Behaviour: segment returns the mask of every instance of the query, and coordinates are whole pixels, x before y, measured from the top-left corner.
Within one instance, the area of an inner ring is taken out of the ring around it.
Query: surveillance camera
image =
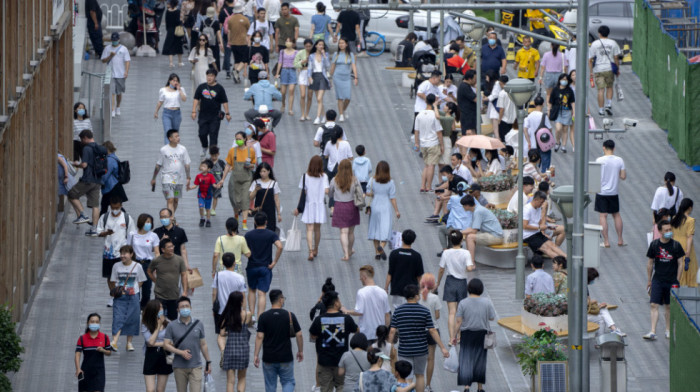
[[[636,127],[638,123],[638,120],[629,118],[625,118],[624,117],[623,122],[626,127]]]
[[[613,124],[613,120],[608,118],[604,118],[606,119],[603,119],[603,128],[606,130],[608,130],[612,128]]]

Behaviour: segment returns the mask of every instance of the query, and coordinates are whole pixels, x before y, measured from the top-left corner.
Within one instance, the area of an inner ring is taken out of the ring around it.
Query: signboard
[[[52,25],[56,25],[58,22],[61,16],[65,10],[66,2],[69,0],[52,0],[53,13],[52,14]]]

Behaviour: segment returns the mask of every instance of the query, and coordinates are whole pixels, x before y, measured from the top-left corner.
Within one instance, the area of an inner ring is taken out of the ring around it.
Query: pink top
[[[267,149],[276,152],[276,135],[272,132],[269,131],[259,136],[259,142],[262,149]],[[274,167],[274,155],[270,155],[263,151],[262,154],[262,160],[267,163],[272,167]]]
[[[298,51],[295,50],[293,54],[291,55],[286,54],[284,49],[280,52],[279,57],[282,68],[294,68],[294,60]]]
[[[553,55],[551,51],[547,51],[540,62],[541,67],[544,67],[545,72],[556,72],[560,73],[563,72],[563,65],[564,57],[561,52],[557,52],[556,56]]]

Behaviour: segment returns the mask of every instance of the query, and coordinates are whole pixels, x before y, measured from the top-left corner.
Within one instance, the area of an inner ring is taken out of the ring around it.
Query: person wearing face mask
[[[101,199],[100,214],[104,214],[107,212],[112,196],[117,196],[121,199],[123,203],[129,201],[122,184],[119,181],[119,167],[120,161],[116,154],[117,149],[112,142],[108,140],[103,143],[108,153],[107,158],[107,172],[100,178],[101,184]],[[90,236],[94,236],[97,234],[88,232],[86,235]]]
[[[558,152],[560,148],[563,153],[567,152],[566,146],[568,137],[568,133],[567,129],[573,125],[573,119],[575,115],[575,95],[573,89],[569,86],[570,82],[569,76],[565,73],[559,75],[557,85],[550,94],[549,103],[550,112],[549,117],[550,119],[554,118],[555,126],[555,138],[557,142],[554,148],[554,152]]]
[[[134,351],[134,347],[132,343],[133,336],[138,336],[139,332],[139,318],[140,312],[139,299],[140,287],[147,278],[142,268],[141,264],[134,261],[135,256],[133,248],[129,245],[124,245],[119,250],[121,262],[113,265],[109,281],[111,290],[117,287],[122,289],[122,295],[114,299],[112,323],[112,348],[116,353],[119,337],[123,334],[127,336],[127,351]]]
[[[166,316],[171,320],[175,320],[177,316],[178,302],[182,292],[183,298],[188,292],[187,266],[182,257],[175,254],[173,241],[168,238],[163,238],[158,245],[162,253],[152,261],[147,271],[148,275],[155,284],[154,290],[155,298],[160,301],[164,308]],[[180,282],[182,285],[182,291],[180,291]]]
[[[111,116],[114,117],[121,114],[120,109],[122,95],[125,91],[126,84],[125,84],[129,71],[131,58],[128,49],[124,46],[120,44],[120,37],[118,31],[111,34],[111,41],[112,45],[105,47],[101,56],[101,62],[110,64],[112,71],[111,84],[110,88],[112,92],[112,99],[111,108],[112,106]],[[115,104],[115,97],[116,99],[116,107]]]
[[[281,120],[284,108],[284,105],[281,111],[273,109],[273,100],[283,101],[283,96],[277,88],[268,81],[268,74],[265,70],[258,73],[258,82],[254,83],[244,94],[244,100],[253,100],[254,107],[246,111],[244,115],[247,121],[251,123],[265,111],[260,109],[264,104],[268,109],[268,114],[272,119],[273,128],[277,126]]]
[[[483,45],[481,50],[482,78],[488,70],[493,70],[500,73],[498,74],[506,74],[506,57],[504,49],[497,44],[497,34],[492,31],[487,36],[488,40],[486,45]]]
[[[245,132],[236,132],[235,139],[236,146],[231,148],[228,152],[226,159],[226,165],[220,181],[215,185],[216,188],[221,188],[225,183],[227,176],[231,172],[232,176],[229,182],[228,189],[229,197],[234,213],[236,220],[241,214],[242,218],[242,227],[244,231],[248,231],[247,220],[250,203],[248,190],[251,183],[251,176],[256,164],[254,149],[249,147],[245,146]]]
[[[144,349],[145,356],[143,368],[143,374],[148,392],[165,392],[169,375],[173,373],[172,366],[166,363],[166,352],[163,347],[164,345],[165,331],[170,321],[166,317],[160,301],[156,300],[149,301],[144,309],[142,319],[141,332],[144,338]]]
[[[75,352],[75,377],[79,380],[78,387],[80,391],[104,391],[105,385],[105,373],[104,356],[110,356],[112,352],[112,348],[108,336],[100,331],[100,326],[101,316],[96,313],[91,313],[87,318],[87,325],[84,334],[80,336],[77,342]],[[82,363],[80,363],[81,353],[83,357]]]
[[[177,391],[200,392],[204,374],[211,375],[211,361],[205,336],[203,323],[192,317],[191,300],[184,296],[177,300],[178,304],[179,318],[168,324],[164,336],[163,347],[167,351],[175,354],[172,364]],[[203,368],[201,359],[203,355],[206,362]]]
[[[262,151],[261,146],[258,140],[258,136],[255,125],[249,123],[244,130],[246,137],[246,146],[251,147],[255,150],[256,161],[258,165],[263,162],[262,159]],[[234,144],[232,147],[235,147],[235,139]]]
[[[288,115],[293,116],[294,91],[297,81],[297,75],[294,66],[294,60],[297,54],[297,50],[294,48],[295,42],[289,36],[285,42],[284,49],[279,51],[279,64],[275,78],[280,79],[281,87],[282,103],[281,112],[283,113],[285,109],[287,91],[289,91],[289,110]]]
[[[148,214],[144,213],[140,214],[136,222],[137,231],[131,234],[126,242],[133,248],[135,255],[135,261],[141,264],[142,269],[146,271],[150,265],[151,261],[156,257],[160,255],[160,251],[158,247],[159,239],[157,235],[152,231],[153,227],[153,217]],[[152,287],[152,281],[148,277],[141,287],[141,294],[140,307],[143,310],[149,301]]]
[[[126,244],[129,236],[135,232],[135,222],[122,208],[122,200],[117,196],[112,196],[108,212],[100,216],[97,226],[97,236],[105,238],[104,244],[102,270],[102,277],[107,279],[108,288],[112,288],[109,282],[114,264],[120,261],[121,257],[119,249]],[[113,299],[111,298],[106,306],[111,307],[113,303]]]
[[[159,241],[166,238],[171,240],[174,246],[174,254],[182,257],[189,271],[188,255],[186,245],[188,239],[185,230],[175,224],[175,219],[171,210],[167,208],[160,209],[159,218],[162,226],[155,229],[154,232],[158,237]],[[161,252],[162,254],[162,247],[160,247]]]
[[[74,105],[73,122],[73,161],[80,161],[82,154],[83,145],[82,145],[79,134],[85,129],[92,131],[92,125],[84,103],[80,102],[76,102]]]
[[[534,82],[539,70],[540,55],[538,50],[532,47],[532,38],[526,35],[523,39],[523,46],[516,54],[515,61],[512,68],[517,71],[517,77],[528,79]]]

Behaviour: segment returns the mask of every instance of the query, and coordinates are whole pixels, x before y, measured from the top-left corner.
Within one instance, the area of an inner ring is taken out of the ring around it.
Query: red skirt
[[[355,206],[353,201],[344,202],[340,202],[336,201],[334,207],[332,221],[332,227],[341,228],[346,228],[355,226],[360,224],[360,220],[359,209]]]

